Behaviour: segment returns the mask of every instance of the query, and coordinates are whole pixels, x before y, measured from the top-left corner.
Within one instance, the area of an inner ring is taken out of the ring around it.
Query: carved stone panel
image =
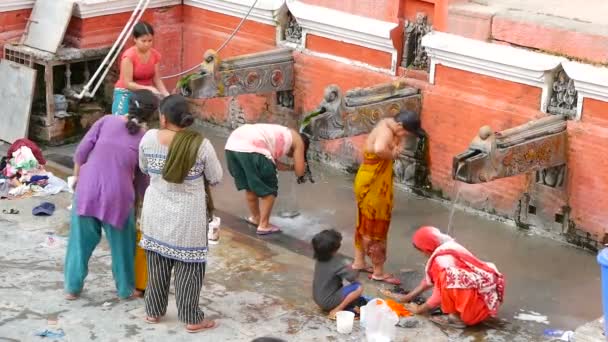
[[[573,80],[568,77],[564,70],[560,70],[557,74],[552,86],[552,94],[548,108],[548,113],[556,115],[565,115],[571,118],[576,117],[577,107],[577,99],[578,95]]]
[[[285,29],[285,39],[286,41],[294,43],[299,44],[301,43],[302,35],[302,29],[298,23],[297,22],[294,16],[289,13],[288,18],[287,26]]]
[[[429,64],[428,61],[428,56],[421,43],[422,37],[432,31],[432,27],[428,22],[428,18],[426,14],[422,13],[417,13],[415,21],[406,21],[404,35],[404,44],[403,55],[401,65],[403,67],[425,70],[428,69]]]
[[[566,173],[566,165],[561,165],[549,168],[537,171],[536,176],[536,183],[553,188],[558,188],[563,187]]]
[[[282,107],[293,109],[295,105],[295,100],[294,96],[293,91],[289,90],[285,91],[283,91],[277,92],[276,99],[277,97],[277,105],[281,106]]]

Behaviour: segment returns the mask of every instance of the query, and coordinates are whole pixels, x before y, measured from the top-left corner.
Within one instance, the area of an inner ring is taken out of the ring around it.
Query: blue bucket
[[[608,337],[608,248],[604,248],[598,253],[597,260],[601,267],[601,274],[602,296],[602,300],[604,319],[604,335]]]

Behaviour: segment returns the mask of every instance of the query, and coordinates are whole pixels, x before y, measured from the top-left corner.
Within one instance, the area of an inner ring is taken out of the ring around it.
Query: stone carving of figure
[[[428,18],[426,14],[422,13],[417,13],[415,21],[407,21],[405,25],[405,33],[404,52],[401,65],[404,67],[412,67],[418,69],[428,69],[428,56],[421,44],[422,38],[423,36],[432,31],[432,27],[428,22]]]
[[[285,30],[285,39],[290,42],[297,43],[299,44],[301,42],[302,34],[302,29],[294,17],[290,14],[289,17],[288,25]]]
[[[552,87],[553,91],[548,110],[550,114],[569,115],[574,115],[576,111],[577,101],[577,92],[575,88],[573,80],[568,77],[564,70],[560,70],[557,75]]]
[[[559,165],[561,166],[552,167],[538,172],[537,177],[537,181],[541,184],[554,188],[561,187],[563,184],[565,173],[565,165]]]
[[[314,113],[321,113],[313,118],[310,123],[310,132],[314,138],[321,139],[335,139],[343,137],[345,134],[344,128],[345,128],[343,117],[344,107],[343,100],[340,89],[337,85],[330,85],[325,90],[323,101],[319,107]]]

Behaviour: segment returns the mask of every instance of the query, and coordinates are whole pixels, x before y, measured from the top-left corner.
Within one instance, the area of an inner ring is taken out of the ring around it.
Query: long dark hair
[[[187,100],[181,95],[174,94],[167,97],[163,99],[160,105],[160,110],[161,114],[165,116],[170,123],[177,126],[181,128],[185,128],[191,126],[194,122],[194,116],[188,111],[189,109]]]
[[[148,23],[143,21],[137,23],[134,27],[132,31],[133,37],[137,39],[145,35],[149,35],[154,36],[154,30],[152,26]]]
[[[158,109],[159,103],[158,97],[148,90],[137,90],[133,91],[129,99],[129,108],[126,127],[130,135],[135,134],[141,130],[143,124],[149,121]]]

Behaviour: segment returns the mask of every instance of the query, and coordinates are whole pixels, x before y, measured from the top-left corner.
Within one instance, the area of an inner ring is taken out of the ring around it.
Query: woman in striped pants
[[[140,245],[146,252],[148,271],[148,284],[145,292],[146,320],[150,323],[158,323],[165,314],[167,309],[171,274],[173,269],[175,276],[175,294],[179,320],[185,323],[187,332],[197,332],[215,327],[215,322],[204,318],[204,314],[198,305],[206,266],[208,215],[205,209],[206,198],[210,195],[205,190],[205,182],[212,186],[221,180],[222,170],[214,149],[210,142],[199,134],[185,129],[193,123],[193,116],[187,112],[188,108],[186,100],[178,95],[171,95],[161,102],[160,130],[150,130],[143,138],[139,148],[140,164],[143,172],[150,175],[150,185],[145,194],[141,219],[143,234]]]

